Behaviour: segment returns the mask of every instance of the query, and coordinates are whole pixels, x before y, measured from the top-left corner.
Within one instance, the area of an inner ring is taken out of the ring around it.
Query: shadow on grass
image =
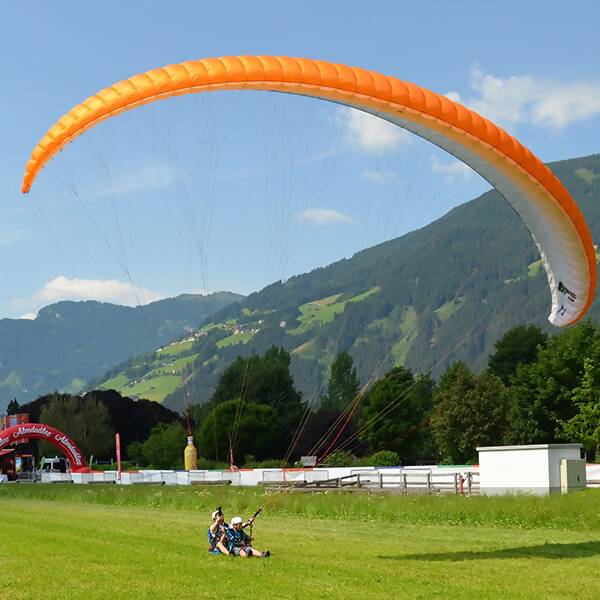
[[[455,562],[469,560],[503,559],[528,558],[567,559],[592,557],[600,555],[600,541],[589,541],[576,543],[555,543],[482,551],[468,551],[415,554],[404,554],[381,556],[377,557],[384,560],[395,560],[402,561],[409,560],[430,561],[434,562],[443,561]]]

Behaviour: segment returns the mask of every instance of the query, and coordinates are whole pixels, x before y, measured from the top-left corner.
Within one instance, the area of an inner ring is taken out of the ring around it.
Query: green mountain
[[[75,392],[91,379],[98,376],[132,356],[152,349],[197,328],[209,315],[242,297],[227,291],[206,296],[196,295],[183,295],[134,308],[90,301],[82,302],[61,302],[42,308],[35,320],[0,319],[0,413],[4,408],[14,396],[22,404],[54,389]]]
[[[341,350],[350,351],[363,383],[402,362],[418,372],[432,369],[435,376],[452,361],[463,360],[480,370],[495,343],[507,329],[519,323],[532,322],[549,331],[553,329],[546,320],[550,309],[550,293],[536,247],[519,218],[495,190],[456,208],[438,220],[417,231],[357,253],[353,257],[267,287],[219,311],[184,344],[174,344],[149,355],[133,359],[123,368],[115,368],[100,385],[115,388],[129,396],[137,394],[162,401],[169,407],[180,411],[185,403],[202,403],[210,396],[220,371],[238,355],[262,352],[272,344],[284,346],[291,352],[294,378],[306,401],[319,396],[332,358]],[[595,239],[600,237],[600,154],[556,163],[549,166],[568,187],[585,214]],[[591,316],[600,317],[598,303],[591,309]]]

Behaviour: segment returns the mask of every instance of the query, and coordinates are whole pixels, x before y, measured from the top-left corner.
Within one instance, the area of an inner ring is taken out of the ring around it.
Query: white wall
[[[541,444],[532,445],[477,448],[479,455],[480,477],[480,492],[485,495],[498,495],[516,493],[526,493],[539,495],[560,492],[560,459],[580,458],[581,444]]]

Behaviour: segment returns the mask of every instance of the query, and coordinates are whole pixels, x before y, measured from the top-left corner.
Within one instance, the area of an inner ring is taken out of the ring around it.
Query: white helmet
[[[217,510],[212,513],[212,519],[213,521],[217,519],[221,514],[222,513],[218,510]]]
[[[231,519],[231,525],[235,525],[240,524],[244,521],[242,519],[240,516],[236,516]]]

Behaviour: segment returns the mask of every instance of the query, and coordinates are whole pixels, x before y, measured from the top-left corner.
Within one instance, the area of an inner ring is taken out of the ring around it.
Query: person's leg
[[[262,552],[256,549],[252,548],[248,549],[252,552],[252,556],[264,558],[270,556],[270,551],[268,551]]]
[[[221,553],[225,555],[229,555],[229,552],[225,546],[220,540],[216,545],[216,547]]]

